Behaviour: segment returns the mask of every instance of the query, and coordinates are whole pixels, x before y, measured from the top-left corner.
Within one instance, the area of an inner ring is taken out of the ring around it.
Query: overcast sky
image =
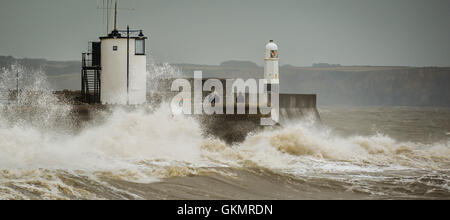
[[[218,64],[227,60],[249,60],[262,65],[264,46],[268,40],[273,39],[279,44],[281,63],[307,67],[316,62],[339,63],[345,65],[390,65],[425,66],[450,66],[450,0],[445,0],[134,0],[135,11],[119,10],[119,24],[122,29],[129,23],[133,28],[142,29],[150,36],[147,46],[152,57],[158,61],[177,63]],[[87,42],[96,40],[105,33],[102,16],[104,11],[97,9],[97,0],[0,0],[0,55],[11,55],[17,57],[44,58],[54,60],[79,60],[83,51],[87,49]],[[128,0],[119,0],[119,7],[132,7]]]

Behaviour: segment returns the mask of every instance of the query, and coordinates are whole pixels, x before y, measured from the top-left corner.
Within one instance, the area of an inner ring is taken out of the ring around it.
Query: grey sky
[[[155,60],[178,63],[216,64],[228,60],[249,60],[262,65],[264,45],[270,39],[274,39],[280,46],[281,63],[302,66],[309,66],[315,62],[340,63],[346,65],[398,65],[421,66],[450,66],[450,1],[444,0],[269,0],[134,0],[137,9],[133,11],[119,11],[119,23],[122,29],[128,23],[135,28],[142,28],[151,37],[147,47]],[[97,0],[0,0],[0,54],[21,57],[43,58],[55,60],[79,60],[82,52],[87,49],[87,42],[96,40],[99,35],[104,33],[102,22],[102,11],[96,9]],[[128,7],[128,0],[118,0],[122,7]]]

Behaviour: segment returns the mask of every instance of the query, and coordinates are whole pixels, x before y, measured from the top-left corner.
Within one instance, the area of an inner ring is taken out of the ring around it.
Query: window
[[[145,55],[145,40],[143,39],[136,39],[135,44],[135,54],[138,55]]]
[[[278,51],[276,50],[271,50],[271,58],[278,58]]]

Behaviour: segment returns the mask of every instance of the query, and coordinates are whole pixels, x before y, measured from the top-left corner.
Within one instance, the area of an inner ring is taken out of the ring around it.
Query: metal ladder
[[[91,56],[91,53],[83,53],[82,62],[81,80],[82,82],[82,95],[83,101],[89,104],[96,104],[100,103],[101,80],[100,75],[100,66],[92,66],[92,60],[88,58]]]

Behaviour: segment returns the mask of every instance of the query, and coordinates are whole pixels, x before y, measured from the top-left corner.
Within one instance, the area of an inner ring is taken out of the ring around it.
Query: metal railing
[[[82,59],[81,82],[81,92],[82,98],[85,103],[94,104],[100,103],[101,80],[100,76],[101,70],[100,66],[92,64],[92,53],[82,53]]]

